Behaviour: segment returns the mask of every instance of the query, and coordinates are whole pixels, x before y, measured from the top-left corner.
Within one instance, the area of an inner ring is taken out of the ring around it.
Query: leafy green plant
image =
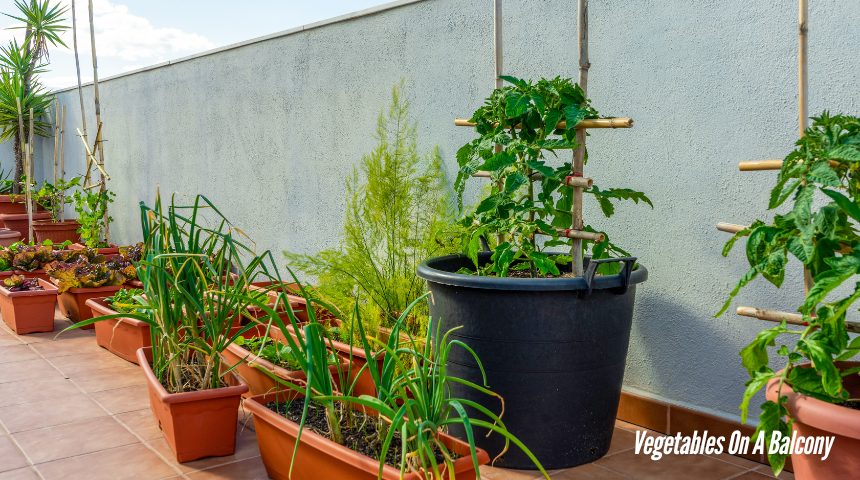
[[[829,114],[826,110],[821,116],[813,119],[813,124],[796,144],[796,148],[786,157],[770,197],[769,210],[779,207],[792,197],[794,204],[790,212],[776,216],[771,224],[757,221],[731,238],[726,244],[722,255],[727,256],[738,239],[747,235],[746,254],[751,268],[740,280],[717,315],[724,313],[739,290],[760,275],[778,288],[782,285],[790,255],[799,260],[811,273],[814,283],[798,309],[807,327],[797,330],[789,329],[785,321],[774,327],[760,332],[754,341],[740,352],[743,364],[750,376],[740,409],[745,423],[751,398],[773,378],[779,379],[778,401],[763,404],[756,435],[763,434],[769,439],[776,430],[790,437],[792,420],[786,421],[786,397],[781,394],[787,388],[832,404],[849,401],[849,393],[843,386],[843,378],[860,373],[860,368],[842,369],[833,362],[847,360],[860,353],[860,338],[850,339],[845,326],[846,315],[860,296],[860,283],[856,280],[860,269],[860,240],[855,225],[860,219],[860,122],[857,117]],[[785,367],[780,374],[770,368],[768,350],[772,347],[784,358]],[[768,457],[776,475],[783,469],[786,454],[774,453]],[[777,349],[777,339],[789,335],[796,339],[793,347],[783,344]],[[812,198],[818,191],[829,201],[816,209]],[[855,283],[853,292],[846,294],[836,288],[847,283]],[[800,362],[810,362],[811,368],[799,367]]]
[[[240,346],[252,352],[256,352],[256,355],[274,365],[293,371],[300,370],[300,365],[292,349],[287,345],[267,337],[253,337],[249,339],[241,337],[236,340],[235,344]]]
[[[8,195],[12,193],[14,185],[14,180],[10,178],[14,170],[10,169],[7,173],[4,169],[0,169],[0,195]]]
[[[458,150],[457,158],[460,168],[455,185],[460,211],[464,212],[462,200],[466,180],[476,172],[489,172],[493,181],[488,193],[473,211],[463,215],[462,224],[469,232],[464,244],[465,253],[475,262],[476,273],[508,276],[510,269],[529,270],[532,277],[560,274],[557,264],[567,264],[571,257],[564,255],[549,255],[544,249],[571,244],[569,239],[560,237],[557,229],[570,229],[573,188],[562,183],[571,171],[571,162],[563,162],[558,166],[549,165],[550,155],[557,158],[558,152],[575,148],[576,125],[583,120],[598,118],[598,112],[593,108],[580,87],[567,78],[544,79],[534,82],[507,76],[502,78],[512,85],[495,90],[471,118],[479,137]],[[630,189],[616,188],[602,190],[596,185],[583,191],[594,196],[605,216],[610,217],[614,212],[613,200],[632,200],[653,206],[645,194]],[[589,245],[593,259],[630,255],[609,241],[608,235],[605,241],[598,243],[583,241],[583,253]],[[504,237],[495,247],[491,265],[486,268],[479,268],[477,256],[483,238],[493,240],[498,234]],[[600,265],[599,273],[617,273],[618,263]],[[549,240],[542,244],[535,238],[538,232],[548,235]],[[584,231],[595,232],[593,227],[586,225]],[[560,122],[566,122],[565,128],[557,128]],[[501,150],[496,154],[495,145],[501,145]],[[472,273],[468,270],[459,273]]]
[[[80,226],[78,230],[85,245],[90,248],[103,247],[109,246],[102,235],[105,225],[105,216],[107,212],[108,204],[113,202],[113,198],[115,194],[109,191],[97,191],[97,189],[79,190],[74,193],[74,200],[75,210],[78,214]],[[108,217],[107,222],[113,222],[112,217]]]
[[[33,291],[44,290],[44,288],[39,284],[38,279],[27,279],[23,276],[17,275],[13,275],[3,281],[10,292],[25,291]]]
[[[81,177],[75,177],[68,181],[58,179],[56,186],[46,181],[42,186],[35,194],[36,202],[51,213],[51,221],[55,223],[59,221],[61,213],[65,205],[72,203],[72,199],[66,196],[66,192],[70,189],[80,184]]]
[[[138,306],[141,304],[135,299],[143,294],[143,289],[129,289],[123,288],[117,292],[112,296],[107,298],[106,301],[111,307],[114,310],[121,313],[128,313],[143,312]]]
[[[459,243],[439,152],[436,146],[423,156],[418,150],[416,127],[409,119],[409,106],[402,82],[393,88],[391,102],[379,116],[375,137],[379,144],[370,154],[365,155],[346,180],[346,212],[340,248],[324,250],[313,256],[284,252],[291,267],[317,279],[315,285],[321,295],[340,310],[350,311],[358,295],[362,298],[363,317],[389,327],[410,302],[424,292],[424,283],[415,273],[419,263],[427,258],[457,252]],[[409,331],[420,336],[425,332],[427,312],[422,306],[416,311]]]

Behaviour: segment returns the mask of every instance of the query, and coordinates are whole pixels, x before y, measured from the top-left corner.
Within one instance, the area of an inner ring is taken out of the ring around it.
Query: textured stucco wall
[[[589,95],[601,113],[635,118],[633,130],[591,131],[587,172],[602,187],[629,187],[647,192],[656,208],[624,204],[608,222],[593,203],[586,206],[585,216],[649,266],[650,280],[639,289],[625,388],[727,416],[736,415],[745,375],[736,352],[765,324],[731,314],[711,319],[747,266],[740,249],[727,260],[719,255],[727,235],[713,229],[718,221],[744,223],[770,216],[764,212],[774,173],[738,173],[737,160],[783,158],[797,136],[796,2],[661,2],[635,0],[628,2],[591,2]],[[362,154],[371,150],[376,119],[396,82],[405,77],[422,151],[438,144],[452,179],[456,169],[455,150],[474,136],[471,130],[453,127],[453,117],[470,115],[492,88],[492,1],[429,0],[400,2],[378,12],[281,35],[103,81],[100,86],[111,189],[119,194],[113,206],[115,239],[126,243],[139,239],[138,201],[152,202],[157,183],[163,193],[206,194],[264,249],[312,252],[336,245],[344,207],[344,178]],[[534,0],[527,2],[505,2],[505,73],[524,77],[577,75],[575,0]],[[810,15],[810,109],[858,113],[860,66],[849,54],[860,50],[860,2],[814,1]],[[791,310],[803,292],[797,265],[781,292],[760,280],[740,295],[738,304]],[[65,90],[57,96],[67,108],[66,172],[83,173],[83,152],[73,132],[80,116],[76,90]],[[52,139],[37,145],[38,173],[51,176]],[[91,86],[84,94],[91,136],[95,131]],[[11,146],[0,148],[3,166],[10,166]]]

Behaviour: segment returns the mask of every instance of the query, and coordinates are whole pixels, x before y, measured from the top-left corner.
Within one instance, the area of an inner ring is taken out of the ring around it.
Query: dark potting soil
[[[340,424],[345,446],[350,449],[373,459],[379,459],[384,438],[380,439],[377,428],[377,418],[367,415],[362,412],[353,410],[353,428],[347,427],[345,418],[341,415],[342,419]],[[325,414],[325,409],[323,405],[313,400],[309,403],[305,427],[326,438],[330,439],[329,429]],[[291,402],[268,402],[267,407],[271,410],[283,416],[296,423],[300,422],[304,403],[302,398]],[[386,454],[385,464],[400,469],[401,451],[401,436],[396,432]],[[444,465],[444,457],[441,452],[437,450],[434,455],[438,465]],[[340,414],[345,406],[341,404],[335,404]],[[452,458],[456,459],[461,456],[452,453]]]
[[[860,410],[860,401],[846,401],[848,402],[843,402],[836,404],[838,405],[846,407],[850,409],[859,410]]]

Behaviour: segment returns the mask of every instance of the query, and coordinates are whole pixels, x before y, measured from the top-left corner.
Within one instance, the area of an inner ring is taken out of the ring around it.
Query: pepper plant
[[[102,241],[102,232],[105,227],[105,218],[107,211],[108,203],[112,203],[115,194],[109,191],[94,191],[95,189],[89,190],[79,190],[74,193],[74,207],[79,217],[78,221],[80,225],[78,231],[81,235],[82,240],[88,248],[105,247],[109,246],[106,241]],[[112,217],[108,217],[106,221],[113,222]]]
[[[54,185],[46,181],[40,189],[35,194],[36,202],[51,213],[51,222],[58,223],[65,205],[72,203],[72,199],[66,196],[66,192],[72,188],[80,184],[81,177],[75,177],[67,181],[61,179],[57,179],[57,184]]]
[[[860,122],[857,117],[830,114],[825,110],[796,144],[796,149],[786,157],[770,197],[769,209],[779,208],[791,197],[794,203],[792,210],[785,214],[776,216],[770,225],[758,220],[731,238],[726,244],[722,255],[727,256],[737,240],[747,235],[746,254],[751,268],[739,281],[718,314],[724,313],[739,290],[760,275],[779,288],[782,284],[790,256],[800,260],[811,273],[814,284],[797,310],[802,314],[806,328],[790,331],[785,320],[777,326],[760,332],[752,343],[741,351],[742,363],[750,375],[740,409],[745,423],[751,398],[773,378],[779,379],[778,401],[764,402],[756,436],[763,433],[769,440],[775,430],[790,436],[792,419],[787,420],[786,397],[781,394],[787,388],[826,402],[837,403],[855,401],[843,387],[843,378],[860,373],[860,368],[843,369],[833,362],[847,360],[860,353],[860,338],[850,339],[845,324],[847,312],[860,296],[860,238],[855,227],[860,218]],[[784,359],[785,368],[779,374],[770,368],[768,350],[770,346]],[[783,469],[786,454],[775,453],[767,455],[776,475]],[[838,286],[854,283],[853,293],[831,295]],[[817,192],[829,201],[820,208],[814,209],[813,197]],[[791,334],[793,347],[783,344],[776,348],[776,340]],[[800,362],[811,364],[810,368],[799,367]]]
[[[544,249],[572,244],[570,239],[561,237],[555,228],[570,229],[572,221],[573,188],[562,183],[572,170],[570,161],[551,166],[550,161],[557,158],[559,151],[571,150],[577,147],[575,126],[583,120],[598,118],[598,114],[579,86],[569,79],[542,79],[536,82],[502,76],[511,85],[495,90],[471,118],[479,137],[458,150],[457,158],[460,168],[455,185],[460,212],[463,213],[462,196],[467,178],[478,171],[489,172],[494,184],[474,210],[462,218],[462,225],[468,230],[463,249],[473,261],[479,275],[507,276],[510,269],[529,269],[532,277],[560,274],[557,264],[569,264],[569,255],[548,255]],[[642,201],[654,207],[644,194],[630,189],[612,188],[604,190],[594,186],[583,191],[596,198],[602,211],[608,219],[614,212],[613,199]],[[590,246],[593,259],[630,255],[609,241],[608,236],[602,243],[583,241],[583,252]],[[483,240],[504,236],[495,247],[490,264],[481,268],[476,257]],[[618,264],[603,264],[599,273],[617,273]],[[538,243],[536,232],[547,234],[548,242]],[[593,227],[586,225],[584,231],[597,232]],[[558,128],[560,122],[566,122],[565,128]],[[458,273],[474,273],[467,269]],[[500,145],[500,152],[495,151],[496,145]]]

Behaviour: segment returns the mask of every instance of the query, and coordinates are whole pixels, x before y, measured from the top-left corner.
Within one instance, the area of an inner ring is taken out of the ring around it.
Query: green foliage
[[[745,422],[751,398],[773,378],[779,379],[779,400],[765,402],[757,431],[770,438],[774,430],[789,434],[791,425],[783,420],[787,412],[782,389],[786,383],[797,392],[831,403],[838,403],[850,398],[841,378],[857,372],[841,371],[833,361],[850,359],[860,351],[860,341],[850,342],[845,324],[846,314],[860,296],[860,285],[856,276],[860,271],[860,240],[853,222],[860,221],[860,121],[855,117],[839,115],[831,116],[826,110],[805,133],[785,160],[770,198],[769,209],[777,208],[793,196],[794,206],[787,214],[776,215],[771,225],[758,220],[727,242],[722,255],[727,256],[737,239],[747,234],[746,255],[751,268],[740,280],[717,315],[726,311],[739,290],[760,275],[780,288],[789,258],[794,257],[804,264],[814,278],[814,284],[798,309],[807,325],[803,330],[788,330],[786,322],[761,332],[752,343],[741,351],[742,362],[750,376],[740,409]],[[777,339],[784,335],[797,335],[794,349],[780,344],[777,353],[785,358],[786,368],[778,375],[769,366],[768,348],[777,348]],[[768,456],[776,474],[783,469],[786,455],[775,454]],[[829,298],[831,293],[844,284],[854,283],[854,291],[839,298]],[[816,210],[812,195],[821,191],[830,201]],[[801,361],[811,362],[811,368],[796,366]]]
[[[542,79],[536,83],[511,77],[501,77],[512,85],[494,91],[483,106],[476,111],[471,120],[479,137],[458,150],[457,159],[460,169],[454,186],[462,214],[463,210],[462,198],[466,180],[477,171],[490,172],[494,184],[472,212],[465,214],[460,224],[469,232],[463,244],[465,252],[474,262],[479,274],[493,274],[503,277],[516,265],[526,262],[533,276],[559,275],[558,262],[569,263],[569,256],[550,256],[543,252],[545,248],[571,244],[570,240],[559,236],[556,228],[570,229],[573,188],[562,183],[571,171],[570,161],[554,167],[548,161],[558,157],[558,151],[575,149],[576,125],[585,119],[598,118],[598,113],[591,105],[581,88],[569,79]],[[654,207],[643,193],[627,189],[600,190],[596,186],[583,192],[595,196],[604,214],[608,217],[615,212],[611,199],[641,201]],[[490,268],[478,269],[477,254],[481,246],[480,238],[505,236],[496,246]],[[609,242],[608,238],[602,243],[583,242],[584,251],[591,245],[594,260],[624,252]],[[550,240],[540,246],[535,238],[537,232],[548,234]],[[599,273],[610,274],[609,269],[619,269],[617,264],[602,266]],[[555,129],[560,122],[566,122],[566,129]],[[540,184],[530,180],[539,174]],[[587,226],[583,230],[594,231],[593,227]],[[501,145],[501,151],[496,152],[496,145]]]
[[[379,116],[376,132],[377,147],[363,158],[347,179],[347,207],[340,247],[322,251],[313,256],[284,252],[291,266],[307,275],[316,277],[317,290],[332,304],[342,311],[350,311],[359,294],[364,300],[360,306],[366,319],[379,319],[383,326],[391,326],[390,315],[397,317],[424,289],[424,282],[415,275],[418,264],[427,258],[456,252],[458,248],[453,214],[437,147],[424,156],[418,152],[416,126],[409,121],[409,108],[402,84],[393,87],[391,104]],[[422,335],[426,325],[426,309],[416,312],[412,333]]]
[[[72,203],[72,199],[66,196],[66,192],[70,189],[79,185],[81,181],[81,177],[75,177],[68,181],[57,179],[57,186],[45,181],[43,185],[34,195],[36,202],[51,213],[52,222],[58,222],[62,211],[65,205]]]
[[[140,303],[134,298],[139,297],[143,294],[143,290],[139,289],[129,289],[123,288],[117,292],[112,296],[107,298],[106,301],[111,307],[114,310],[121,313],[139,313],[144,311],[139,307]]]
[[[97,189],[79,190],[74,193],[74,200],[75,210],[78,214],[78,221],[80,225],[78,231],[81,235],[82,240],[88,248],[95,248],[101,246],[108,246],[106,241],[103,240],[102,233],[105,227],[105,217],[107,212],[108,204],[113,202],[113,198],[115,194],[109,191],[97,191]],[[108,217],[106,221],[113,222],[112,217]]]
[[[301,368],[296,356],[291,347],[276,340],[266,337],[253,337],[249,339],[241,337],[236,340],[235,344],[240,346],[254,353],[261,358],[275,365],[286,369],[292,371],[300,370]]]
[[[15,182],[9,177],[13,174],[13,170],[11,169],[7,172],[4,170],[0,169],[0,195],[7,195],[12,193]]]

